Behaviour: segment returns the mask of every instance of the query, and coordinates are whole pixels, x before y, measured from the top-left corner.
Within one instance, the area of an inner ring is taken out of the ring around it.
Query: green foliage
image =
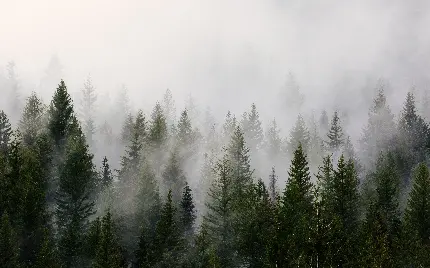
[[[294,157],[291,163],[289,174],[289,179],[282,198],[282,203],[280,221],[280,249],[284,257],[280,261],[280,266],[289,266],[310,267],[311,263],[311,258],[313,249],[311,240],[312,230],[312,225],[315,216],[313,187],[310,176],[308,163],[300,143],[298,147],[294,153]]]
[[[261,121],[255,104],[253,102],[250,112],[244,114],[243,121],[242,119],[241,125],[246,141],[251,151],[256,152],[256,150],[260,148],[262,144],[264,136],[263,135],[263,130],[261,125]]]
[[[327,134],[328,140],[326,144],[328,148],[331,152],[336,152],[340,150],[342,145],[344,144],[343,136],[344,136],[342,128],[340,124],[340,119],[337,111],[335,111],[332,119],[330,128],[328,133]]]
[[[21,267],[19,260],[19,250],[17,242],[17,238],[14,230],[13,229],[7,212],[3,212],[0,221],[0,262],[2,267],[9,268],[16,268]]]
[[[2,109],[1,111],[0,109],[0,153],[5,155],[8,149],[12,134],[12,130],[11,125],[7,116]]]
[[[63,267],[59,259],[57,250],[56,249],[55,244],[53,240],[52,235],[47,228],[44,228],[42,232],[42,240],[40,248],[36,256],[36,260],[33,267],[38,268],[44,268],[48,267],[53,268],[59,268]]]
[[[149,131],[148,139],[150,143],[155,149],[159,149],[161,145],[165,143],[167,139],[167,126],[166,119],[163,112],[162,108],[159,102],[157,102],[155,106],[151,115],[151,123]]]
[[[304,120],[302,116],[300,114],[297,119],[296,123],[292,131],[291,130],[290,138],[288,143],[287,150],[291,155],[296,151],[300,143],[305,153],[306,152],[307,152],[309,148],[310,136],[309,132],[307,128]]]
[[[34,91],[27,100],[21,119],[19,123],[19,129],[22,134],[23,143],[30,146],[35,144],[38,136],[43,132],[46,125],[45,118],[45,106]]]
[[[192,237],[194,230],[194,224],[196,217],[196,212],[194,203],[191,189],[188,184],[187,182],[183,190],[181,203],[180,204],[180,214],[181,226],[183,233],[184,237],[188,239]]]
[[[170,155],[170,157],[166,167],[162,175],[163,183],[166,190],[170,190],[172,193],[172,198],[175,203],[178,203],[181,199],[181,191],[186,184],[186,178],[182,169],[178,153],[176,150],[173,150]]]
[[[49,108],[49,117],[48,128],[52,138],[56,146],[62,148],[66,141],[68,132],[74,116],[73,113],[74,113],[72,101],[64,81],[62,79],[55,92]]]

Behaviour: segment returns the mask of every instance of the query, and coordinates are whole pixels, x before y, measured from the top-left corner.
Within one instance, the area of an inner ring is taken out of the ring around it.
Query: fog
[[[328,104],[346,105],[352,109],[361,108],[359,99],[368,80],[383,77],[390,80],[393,86],[392,105],[398,105],[403,101],[404,93],[412,84],[423,87],[428,78],[429,37],[426,33],[429,20],[427,1],[274,1],[137,1],[82,1],[19,0],[15,1],[2,1],[0,12],[0,64],[4,66],[13,59],[23,84],[23,91],[37,90],[51,55],[57,55],[63,67],[63,76],[72,92],[80,88],[86,75],[90,72],[99,92],[113,92],[123,84],[127,84],[133,105],[140,107],[151,104],[169,87],[179,104],[190,93],[204,106],[210,104],[218,115],[224,115],[228,108],[238,114],[252,102],[256,102],[265,118],[280,117],[271,105],[284,82],[288,72],[293,72],[306,98],[306,107],[318,108]],[[47,99],[54,89],[44,93]]]

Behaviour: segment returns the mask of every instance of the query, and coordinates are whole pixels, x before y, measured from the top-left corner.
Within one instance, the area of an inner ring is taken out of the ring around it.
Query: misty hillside
[[[0,13],[0,35],[0,111],[0,268],[40,268],[211,267],[430,267],[430,112],[429,39],[426,31],[430,16],[427,2],[423,1],[315,1],[187,1],[180,3],[172,1],[65,1],[61,2],[17,0],[3,5]]]

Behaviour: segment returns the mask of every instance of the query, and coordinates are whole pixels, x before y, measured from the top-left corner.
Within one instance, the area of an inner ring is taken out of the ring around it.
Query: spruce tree
[[[67,137],[68,132],[74,116],[73,106],[72,101],[67,89],[65,82],[62,79],[54,94],[51,104],[49,108],[49,117],[48,128],[50,132],[52,138],[55,144],[60,151],[61,152],[65,144]]]
[[[236,129],[238,124],[235,116],[230,113],[232,112],[228,111],[226,115],[225,120],[222,127],[222,133],[223,139],[224,141],[228,141],[231,137]]]
[[[22,134],[24,144],[31,146],[35,144],[37,137],[41,134],[44,129],[45,125],[45,107],[41,100],[36,94],[35,92],[32,92],[30,96],[27,100],[21,119],[19,123],[19,129]]]
[[[335,111],[332,119],[330,128],[328,134],[327,133],[328,140],[326,144],[328,148],[331,152],[338,152],[341,148],[341,147],[344,143],[343,136],[344,136],[342,128],[340,124],[340,119],[337,111]]]
[[[246,117],[242,121],[242,129],[244,133],[245,139],[249,147],[252,152],[256,152],[261,147],[263,140],[264,136],[263,135],[263,130],[261,125],[261,121],[255,104],[254,103],[251,105],[251,109],[249,113],[246,113]]]
[[[108,211],[102,220],[101,227],[101,234],[97,249],[96,256],[94,261],[92,267],[97,268],[120,268],[124,267],[124,262],[121,250],[119,245],[115,227],[112,217],[111,213]]]
[[[428,255],[430,252],[430,177],[428,168],[425,163],[420,163],[414,171],[413,178],[413,184],[411,192],[409,196],[408,204],[405,213],[405,219],[404,230],[409,248],[406,248],[406,256],[409,261],[409,264],[412,264],[414,259],[418,259],[417,265],[425,266],[430,265],[428,259]],[[412,246],[416,243],[415,247]]]
[[[180,202],[183,188],[186,184],[186,178],[183,171],[181,167],[181,159],[180,159],[177,151],[173,150],[170,155],[170,157],[166,167],[163,172],[162,176],[164,187],[164,189],[168,189],[171,191],[172,197],[173,202],[176,203]]]
[[[93,135],[95,134],[96,127],[94,118],[95,108],[95,103],[97,100],[97,96],[94,85],[93,85],[91,76],[88,76],[84,82],[83,88],[81,91],[81,100],[80,115],[82,122],[83,127],[83,131],[87,141],[92,149],[94,141]]]
[[[273,167],[272,166],[272,171],[270,175],[269,176],[269,191],[268,189],[269,196],[272,202],[275,203],[276,203],[279,197],[278,191],[276,186],[278,177],[276,174],[275,168]]]
[[[160,219],[157,224],[154,245],[155,252],[158,257],[158,261],[162,261],[166,258],[168,258],[170,262],[170,257],[172,257],[174,262],[172,263],[178,263],[179,257],[178,253],[181,248],[181,241],[179,225],[176,218],[176,209],[172,199],[172,191],[169,191],[167,197],[166,203],[164,204],[160,215]]]
[[[95,258],[96,256],[97,251],[101,238],[101,229],[102,229],[100,217],[97,217],[91,222],[89,226],[88,233],[86,234],[85,249],[85,255],[91,259],[91,260]]]
[[[48,267],[53,268],[59,268],[63,267],[58,257],[58,253],[56,249],[55,244],[53,240],[53,235],[49,232],[48,228],[44,228],[42,231],[43,235],[42,234],[41,244],[39,249],[36,255],[36,260],[33,267],[38,268],[44,268]]]
[[[16,234],[12,227],[9,217],[7,212],[3,212],[0,221],[0,262],[2,267],[9,268],[16,268],[21,267],[19,260],[19,251]]]
[[[103,159],[102,163],[101,174],[101,190],[106,189],[112,186],[114,178],[113,179],[113,175],[109,165],[107,157],[105,156]]]
[[[313,229],[312,224],[315,218],[313,184],[312,186],[307,159],[300,143],[294,154],[289,171],[289,179],[282,198],[280,233],[279,241],[283,258],[280,264],[282,266],[289,266],[310,267],[311,259],[313,249],[311,239]]]
[[[300,143],[305,153],[308,151],[310,138],[308,129],[307,128],[304,120],[302,116],[300,115],[299,115],[292,131],[291,132],[290,137],[287,148],[288,152],[292,155],[298,147]]]
[[[159,149],[161,145],[165,143],[167,138],[167,126],[166,119],[163,112],[162,108],[159,102],[157,102],[155,106],[151,115],[151,124],[149,130],[148,139],[150,143],[155,150]]]
[[[11,139],[12,131],[11,125],[7,116],[3,110],[0,110],[0,153],[5,155],[8,149],[9,145]]]
[[[280,137],[280,130],[275,119],[273,119],[269,128],[265,136],[265,148],[266,154],[269,158],[269,159],[273,161],[274,160],[280,155],[281,151],[282,144],[282,140]]]
[[[88,219],[94,212],[94,200],[91,198],[94,190],[93,187],[96,173],[92,161],[93,157],[89,152],[85,139],[78,125],[73,137],[68,138],[65,154],[65,161],[61,165],[59,169],[59,186],[56,198],[56,217],[58,229],[60,255],[66,267],[74,267],[80,264],[82,253],[82,246],[84,242],[84,234],[88,226]]]
[[[194,224],[196,217],[196,212],[194,203],[191,189],[187,183],[186,184],[183,190],[182,199],[180,205],[180,213],[181,225],[184,237],[188,239],[193,235],[194,229]]]
[[[224,156],[216,165],[215,170],[217,176],[210,189],[208,194],[209,198],[206,204],[207,210],[203,223],[207,228],[210,244],[214,247],[215,255],[219,262],[221,267],[235,267],[238,261],[235,252],[236,247],[235,242],[233,224],[234,208],[232,192],[232,178],[233,172],[228,157]]]

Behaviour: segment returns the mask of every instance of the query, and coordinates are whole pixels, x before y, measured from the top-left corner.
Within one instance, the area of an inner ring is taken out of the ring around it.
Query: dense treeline
[[[60,82],[49,105],[45,105],[35,92],[28,97],[17,125],[13,128],[5,111],[0,113],[0,267],[7,267],[158,267],[430,267],[430,176],[428,166],[430,142],[430,129],[424,117],[418,113],[413,92],[408,93],[399,120],[395,121],[382,87],[377,92],[357,151],[343,127],[341,114],[335,111],[331,118],[324,110],[319,119],[307,123],[305,117],[299,115],[288,139],[283,140],[275,120],[263,131],[256,104],[239,120],[229,112],[222,127],[217,127],[208,115],[203,126],[196,123],[196,109],[190,103],[177,120],[172,94],[167,91],[163,101],[157,102],[149,117],[140,110],[132,114],[123,104],[124,123],[119,138],[121,146],[117,146],[109,122],[96,127],[93,108],[96,97],[90,79],[85,84],[80,110],[75,108],[64,81]],[[114,153],[120,159],[118,169],[114,169],[109,159]],[[95,159],[94,151],[111,152],[100,159]],[[252,168],[257,163],[270,163],[257,171]]]

